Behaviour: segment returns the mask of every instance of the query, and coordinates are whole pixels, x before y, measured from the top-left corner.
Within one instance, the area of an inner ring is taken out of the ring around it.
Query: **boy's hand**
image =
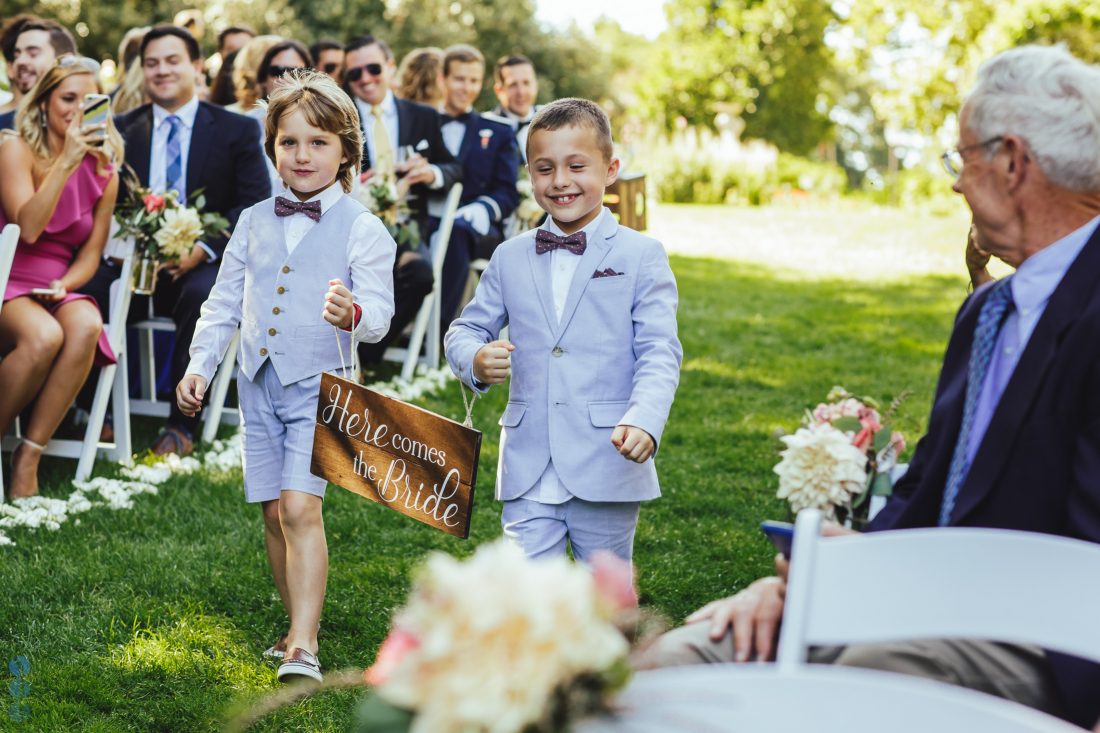
[[[354,311],[352,294],[338,278],[329,281],[329,289],[325,296],[325,304],[323,312],[323,319],[338,328],[349,329],[352,325]]]
[[[510,371],[510,353],[515,350],[515,346],[506,340],[496,340],[487,344],[476,353],[472,370],[474,378],[484,384],[501,384],[508,378]]]
[[[611,437],[611,442],[626,459],[639,463],[643,463],[651,457],[655,449],[655,442],[648,432],[635,426],[620,424],[615,427]]]
[[[200,411],[207,385],[206,379],[196,374],[186,374],[177,386],[176,393],[178,407],[185,416],[192,417]]]

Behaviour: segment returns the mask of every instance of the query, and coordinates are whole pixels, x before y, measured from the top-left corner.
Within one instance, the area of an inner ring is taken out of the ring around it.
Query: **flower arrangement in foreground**
[[[408,194],[408,186],[392,176],[372,175],[369,171],[360,174],[358,187],[353,191],[354,197],[383,222],[391,236],[399,246],[407,245],[415,250],[421,241],[418,223],[410,217],[410,210],[407,202]]]
[[[805,508],[819,508],[827,517],[859,527],[866,523],[871,495],[888,496],[891,492],[890,472],[905,447],[903,436],[889,428],[889,420],[905,398],[904,393],[894,400],[885,414],[880,414],[877,403],[870,398],[854,396],[841,387],[835,387],[827,394],[826,401],[805,414],[802,426],[793,434],[780,438],[786,447],[780,454],[781,460],[774,470],[779,477],[778,497],[788,500],[793,514]]]
[[[541,208],[534,198],[532,185],[529,175],[525,166],[521,166],[516,186],[519,197],[519,202],[516,209],[516,216],[521,231],[537,227],[546,212]]]
[[[615,622],[637,606],[629,565],[608,554],[594,559],[592,570],[562,558],[531,561],[513,545],[502,540],[479,548],[473,557],[462,561],[441,553],[431,555],[416,577],[407,604],[396,613],[392,630],[380,648],[375,664],[366,670],[363,678],[377,690],[360,709],[358,731],[403,730],[418,733],[529,733],[562,730],[580,717],[607,710],[611,694],[626,684],[630,669],[627,658],[631,645]]]

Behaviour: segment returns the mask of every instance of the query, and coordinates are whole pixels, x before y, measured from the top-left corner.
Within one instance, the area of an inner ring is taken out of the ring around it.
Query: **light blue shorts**
[[[249,380],[239,372],[237,381],[240,406],[244,480],[246,502],[255,503],[279,499],[282,490],[293,490],[324,498],[327,481],[312,474],[310,468],[320,384],[320,374],[283,387],[270,361],[266,361],[256,375],[255,380]]]

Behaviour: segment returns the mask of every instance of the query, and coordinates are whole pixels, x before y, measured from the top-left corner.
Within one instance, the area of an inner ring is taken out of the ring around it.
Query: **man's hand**
[[[207,386],[207,379],[195,374],[186,374],[176,387],[177,404],[180,410],[185,416],[192,417],[200,411]]]
[[[329,289],[325,296],[325,303],[323,311],[323,319],[338,328],[345,329],[351,328],[354,315],[353,299],[352,294],[338,278],[329,281]]]
[[[687,617],[686,623],[710,622],[709,638],[717,642],[732,628],[735,661],[742,662],[751,660],[766,661],[774,658],[778,630],[783,610],[786,585],[779,577],[766,577],[758,580],[733,596],[711,602]]]
[[[394,170],[407,172],[401,180],[405,181],[409,186],[422,183],[427,184],[431,184],[435,179],[435,174],[427,160],[421,155],[417,153],[408,157],[406,161],[397,166]]]
[[[496,340],[485,345],[475,354],[473,368],[473,375],[476,380],[484,384],[501,384],[508,378],[510,371],[510,354],[515,350],[515,346],[506,340]]]
[[[209,258],[208,253],[203,248],[196,244],[189,253],[180,257],[177,264],[165,266],[167,270],[171,275],[173,280],[177,280]]]
[[[644,430],[634,426],[620,424],[615,427],[611,437],[611,442],[626,459],[639,463],[643,463],[651,457],[655,449],[655,440]]]

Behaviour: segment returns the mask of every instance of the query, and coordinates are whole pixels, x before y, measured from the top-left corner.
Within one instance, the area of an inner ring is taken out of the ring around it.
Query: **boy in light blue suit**
[[[588,100],[564,99],[543,107],[532,122],[527,142],[528,165],[536,201],[551,215],[542,229],[529,231],[500,245],[483,274],[474,297],[446,334],[445,345],[450,366],[464,383],[481,392],[512,377],[502,427],[496,498],[503,500],[503,532],[533,557],[563,554],[568,544],[579,561],[604,548],[630,561],[640,502],[661,495],[653,460],[676,390],[682,353],[676,326],[677,289],[662,244],[620,225],[602,205],[605,188],[616,179],[620,162],[613,157],[609,122],[602,109]],[[506,325],[511,341],[498,338]]]

